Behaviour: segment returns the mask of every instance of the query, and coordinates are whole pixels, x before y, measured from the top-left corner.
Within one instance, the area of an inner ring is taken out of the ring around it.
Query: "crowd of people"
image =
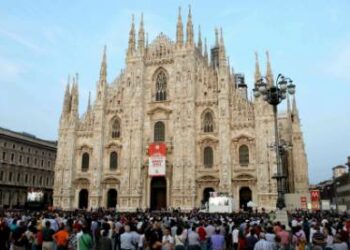
[[[349,249],[350,221],[350,215],[326,212],[314,212],[296,211],[289,214],[289,225],[284,225],[277,221],[273,212],[244,212],[228,214],[207,214],[195,212],[185,213],[180,211],[164,212],[150,212],[118,213],[100,209],[95,211],[47,211],[43,212],[5,211],[0,214],[0,250],[74,250],[134,250],[153,249],[166,250],[256,250],[295,249],[299,250],[314,249],[327,249],[344,250]]]

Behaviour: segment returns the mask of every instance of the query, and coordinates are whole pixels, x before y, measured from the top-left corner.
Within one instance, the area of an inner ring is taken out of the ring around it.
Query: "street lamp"
[[[258,80],[256,86],[253,90],[254,97],[258,98],[262,95],[263,100],[273,106],[275,136],[275,138],[276,164],[277,162],[277,174],[273,176],[277,181],[277,190],[278,194],[276,207],[281,209],[285,208],[284,191],[285,191],[283,186],[284,180],[286,177],[283,173],[280,154],[280,143],[278,129],[278,120],[277,116],[278,112],[277,107],[287,96],[287,94],[294,95],[295,91],[295,86],[290,78],[286,77],[281,74],[279,74],[273,86],[269,86],[266,82],[266,77]]]

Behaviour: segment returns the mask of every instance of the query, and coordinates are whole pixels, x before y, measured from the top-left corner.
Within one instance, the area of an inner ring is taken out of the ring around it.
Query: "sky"
[[[178,6],[182,7],[183,21],[185,25],[189,5],[191,5],[194,27],[196,35],[200,24],[203,37],[207,37],[209,46],[214,43],[214,27],[222,27],[224,36],[227,54],[235,71],[244,73],[249,86],[253,85],[254,65],[254,52],[258,51],[262,72],[266,69],[265,51],[269,50],[274,74],[282,73],[293,79],[296,86],[296,98],[302,123],[306,152],[308,157],[310,182],[314,183],[331,177],[331,167],[345,163],[350,151],[350,113],[349,109],[350,85],[350,0],[329,1],[323,0],[307,1],[240,1],[236,0],[220,1],[203,0],[181,1],[132,1],[42,0],[31,1],[23,0],[1,0],[0,5],[0,126],[17,131],[24,131],[45,139],[57,140],[59,119],[63,103],[63,96],[68,74],[79,73],[80,115],[86,108],[89,90],[94,98],[103,47],[107,45],[108,69],[108,81],[114,80],[124,66],[131,16],[135,14],[136,29],[138,29],[141,13],[143,12],[146,31],[151,42],[161,31],[175,40]]]

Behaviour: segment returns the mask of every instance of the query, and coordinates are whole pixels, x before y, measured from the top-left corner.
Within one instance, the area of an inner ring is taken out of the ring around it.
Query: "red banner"
[[[320,191],[318,190],[312,190],[310,191],[311,197],[311,204],[312,210],[320,210]]]
[[[154,143],[149,146],[148,150],[149,158],[149,168],[148,173],[149,171],[149,176],[165,176],[166,170],[166,144],[162,143],[156,144]]]

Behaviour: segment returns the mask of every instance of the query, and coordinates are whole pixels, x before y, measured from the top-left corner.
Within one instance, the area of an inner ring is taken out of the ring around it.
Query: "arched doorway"
[[[240,208],[247,210],[248,208],[247,203],[252,200],[252,192],[250,188],[248,187],[242,187],[240,190],[239,194],[240,204]]]
[[[88,206],[88,190],[86,189],[82,189],[79,193],[79,203],[78,207],[81,209],[87,208]]]
[[[107,208],[115,208],[117,204],[117,191],[114,189],[109,189],[109,190],[107,194]]]
[[[207,187],[209,188],[205,188],[203,191],[203,195],[202,204],[204,204],[209,201],[210,193],[216,191],[211,187]]]
[[[167,208],[166,199],[166,179],[163,177],[153,177],[151,181],[151,195],[150,200],[151,198],[151,210],[158,210],[165,209]]]

